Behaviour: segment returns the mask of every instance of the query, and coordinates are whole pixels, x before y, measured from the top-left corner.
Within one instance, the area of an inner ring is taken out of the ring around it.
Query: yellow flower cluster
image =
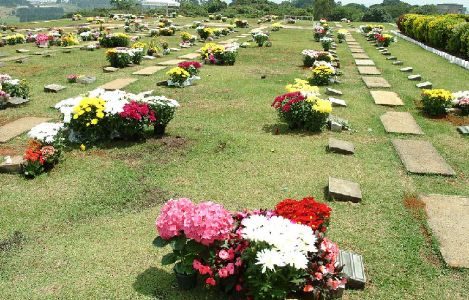
[[[447,90],[443,89],[427,89],[422,91],[422,96],[431,99],[436,99],[447,102],[453,100],[453,96],[451,92]]]
[[[148,45],[144,42],[135,42],[131,47],[135,49],[142,48],[142,49],[147,48]]]
[[[272,27],[278,28],[282,28],[282,27],[281,23],[276,22],[278,23],[274,23],[273,22]]]
[[[90,119],[90,121],[86,123],[86,126],[97,125],[100,119],[104,118],[105,114],[104,112],[105,106],[105,101],[99,98],[83,98],[78,105],[73,108],[73,119],[76,120],[80,118],[81,116],[86,114]]]
[[[204,57],[208,58],[209,54],[209,53],[218,54],[223,54],[225,51],[225,47],[217,44],[215,43],[207,43],[201,48],[201,52]]]
[[[315,67],[312,71],[313,75],[332,75],[334,74],[334,70],[329,67],[324,65],[322,65]]]
[[[313,111],[314,111],[325,114],[330,114],[332,111],[332,105],[330,101],[325,100],[312,96],[313,97],[308,97],[307,100],[309,102],[314,102],[313,106],[312,107]]]
[[[215,31],[215,29],[206,27],[206,28],[203,29],[203,31],[209,35],[212,35]]]
[[[106,56],[109,57],[117,53],[117,50],[114,48],[110,48],[112,49],[108,49],[106,52]]]
[[[300,91],[299,92],[313,93],[318,94],[319,92],[319,87],[310,85],[308,81],[306,80],[299,79],[295,79],[295,83],[293,84],[288,84],[285,88],[288,93]]]
[[[339,29],[337,32],[340,34],[344,34],[344,35],[348,33],[348,30],[344,29]]]
[[[25,36],[22,34],[17,33],[17,34],[10,35],[6,36],[6,40],[23,40],[23,41],[25,40]]]
[[[124,38],[130,38],[129,35],[128,35],[124,33],[118,33],[114,34],[115,37]]]
[[[95,18],[93,17],[87,17],[86,20],[88,22],[93,22]]]
[[[70,33],[63,37],[62,38],[62,42],[68,46],[75,45],[79,44],[79,41],[76,36]]]
[[[190,40],[192,37],[192,35],[190,33],[186,32],[181,32],[180,35],[181,39],[184,41]]]
[[[179,67],[175,67],[175,68],[170,69],[166,74],[172,77],[190,78],[190,74],[184,69]]]

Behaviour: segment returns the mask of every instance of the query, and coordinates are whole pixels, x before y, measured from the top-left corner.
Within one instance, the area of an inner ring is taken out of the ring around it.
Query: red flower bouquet
[[[33,178],[46,171],[52,168],[55,163],[57,163],[61,152],[50,145],[44,145],[36,140],[31,140],[28,147],[25,152],[24,157],[25,162],[23,166],[23,171],[25,176],[28,177]]]
[[[147,126],[157,121],[156,113],[151,109],[149,105],[145,103],[139,103],[135,101],[131,101],[130,103],[125,104],[121,113],[119,113],[120,118],[119,122],[118,131],[124,138],[131,138],[139,136],[143,134],[145,126]]]
[[[307,197],[299,201],[292,199],[286,199],[276,205],[275,211],[277,215],[287,218],[299,224],[307,225],[315,231],[324,232],[326,231],[330,218],[331,208],[327,205],[322,203],[316,202],[314,198],[310,197]]]
[[[185,69],[191,76],[195,76],[199,74],[199,70],[202,66],[203,65],[199,62],[195,61],[185,61],[178,64],[178,67]]]

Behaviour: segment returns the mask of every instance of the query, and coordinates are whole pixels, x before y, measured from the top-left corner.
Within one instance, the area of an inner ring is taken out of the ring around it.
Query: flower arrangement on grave
[[[236,61],[237,51],[239,47],[239,44],[235,43],[223,46],[215,43],[207,43],[202,47],[201,52],[201,57],[206,63],[220,65],[234,65],[235,61]]]
[[[130,46],[130,36],[126,34],[122,33],[116,33],[114,34],[108,34],[100,38],[99,41],[100,45],[105,48],[126,47]]]
[[[80,14],[73,14],[72,17],[72,21],[77,21],[82,19],[84,17]]]
[[[228,17],[222,16],[221,19],[222,22],[225,23],[228,21]]]
[[[49,45],[50,40],[52,39],[49,35],[40,33],[36,35],[35,42],[37,46],[41,46],[48,47]]]
[[[176,110],[179,105],[177,101],[161,96],[151,96],[152,92],[145,92],[138,94],[133,94],[118,90],[114,91],[106,91],[103,89],[97,89],[75,98],[66,99],[56,104],[55,108],[60,110],[63,115],[63,124],[68,136],[68,140],[73,143],[77,143],[90,144],[99,141],[109,140],[117,138],[133,139],[142,137],[147,127],[154,126],[155,132],[161,132],[161,126],[165,127],[172,119]]]
[[[158,32],[160,36],[171,36],[175,35],[175,28],[171,27],[163,27],[165,28],[160,28]]]
[[[201,26],[203,27],[199,27],[195,30],[197,30],[197,34],[198,34],[201,40],[207,40],[210,36],[214,34],[214,30],[213,28],[205,27]]]
[[[337,36],[339,43],[343,43],[345,40],[346,36],[348,32],[346,29],[339,29],[337,33]]]
[[[79,35],[83,42],[84,41],[96,41],[98,40],[100,36],[100,32],[98,31],[85,31],[79,34]]]
[[[11,97],[16,97],[26,99],[30,98],[29,97],[30,88],[25,80],[13,79],[10,75],[6,74],[0,74],[0,91],[3,91],[3,98],[5,102]]]
[[[320,25],[316,25],[314,29],[314,40],[317,42],[319,42],[321,38],[325,37],[327,33],[327,31],[324,27]]]
[[[271,31],[280,31],[281,27],[282,29],[283,27],[281,23],[273,23],[271,27]]]
[[[427,114],[431,116],[439,116],[447,114],[447,108],[451,107],[453,98],[453,96],[451,92],[447,90],[441,89],[428,89],[422,91],[421,95],[421,99],[423,106],[423,111]]]
[[[453,93],[453,105],[454,105],[460,109],[461,109],[461,113],[464,117],[465,116],[469,115],[469,91],[458,91],[460,92]]]
[[[235,18],[234,23],[237,28],[248,28],[249,26],[249,24],[247,20],[244,20],[236,19]]]
[[[78,39],[74,34],[70,33],[63,36],[62,35],[61,41],[61,45],[65,47],[70,46],[77,45],[79,44],[79,40]]]
[[[148,44],[144,42],[136,42],[131,45],[132,50],[133,49],[141,49],[144,53],[148,52],[145,50],[148,49]]]
[[[42,123],[30,129],[28,136],[30,139],[28,147],[24,153],[23,174],[28,178],[33,178],[53,168],[59,161],[61,155],[63,144],[63,139],[62,135],[63,125],[62,123]]]
[[[79,77],[79,75],[75,74],[71,74],[67,75],[67,82],[70,83],[76,83]]]
[[[159,45],[158,41],[154,39],[153,39],[148,43],[147,55],[151,56],[155,56],[157,54],[161,52],[161,47]]]
[[[375,37],[375,39],[380,47],[389,47],[392,42],[394,41],[394,37],[392,35],[388,34],[376,34]]]
[[[302,51],[303,59],[303,63],[304,67],[312,67],[316,61],[319,61],[332,62],[334,59],[332,55],[328,52],[324,51],[311,50],[307,49]]]
[[[270,37],[268,33],[260,32],[262,31],[257,31],[257,32],[252,33],[253,39],[257,44],[260,47],[267,46],[269,42],[269,39]]]
[[[297,92],[301,92],[302,95],[306,97],[309,96],[318,96],[320,95],[318,86],[311,86],[307,80],[299,79],[298,78],[294,80],[296,82],[293,84],[289,84],[285,86],[285,90],[289,93]]]
[[[22,44],[26,42],[26,38],[25,35],[17,33],[17,34],[8,35],[5,39],[7,44],[10,45]]]
[[[207,288],[217,286],[230,297],[245,299],[284,299],[291,294],[304,295],[314,295],[315,299],[331,299],[344,289],[346,282],[341,265],[337,262],[338,246],[323,236],[330,217],[330,209],[327,205],[316,202],[313,198],[309,197],[299,201],[287,199],[278,204],[276,210],[243,211],[231,213],[220,205],[210,202],[196,204],[185,198],[170,200],[164,205],[155,223],[159,235],[152,243],[159,248],[171,245],[172,251],[161,258],[163,265],[175,264],[173,269],[181,289],[188,289],[195,287],[199,275]],[[305,210],[299,211],[302,217],[292,216],[292,211],[301,207]],[[285,203],[293,204],[295,209],[289,210]],[[303,216],[308,223],[302,224]]]
[[[187,71],[190,75],[191,76],[196,76],[199,74],[201,67],[202,69],[202,65],[200,62],[196,61],[185,61],[179,63],[178,66],[179,67]]]
[[[320,39],[320,41],[324,51],[329,51],[333,42],[333,39],[329,37],[324,37]]]
[[[169,86],[181,87],[190,86],[192,83],[191,79],[190,81],[191,76],[189,72],[188,72],[184,69],[180,67],[175,67],[171,69],[166,73],[169,76],[168,85]]]
[[[181,32],[180,36],[181,38],[181,44],[179,45],[186,45],[191,46],[195,44],[196,40],[196,36],[193,35],[187,32]]]
[[[316,61],[313,66],[311,70],[310,76],[308,77],[308,81],[309,81],[311,85],[322,86],[329,85],[332,81],[334,77],[336,74],[336,70],[330,63],[322,61]]]
[[[130,64],[140,64],[142,59],[143,59],[144,53],[142,48],[134,48],[136,49],[128,48],[115,48],[111,49],[108,49],[106,53],[106,58],[110,63],[112,67],[118,68],[122,68],[126,67]]]

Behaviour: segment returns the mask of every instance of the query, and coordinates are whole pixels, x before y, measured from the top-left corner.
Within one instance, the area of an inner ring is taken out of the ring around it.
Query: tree
[[[314,0],[294,0],[290,3],[294,6],[298,8],[303,8],[312,7],[314,4]]]
[[[110,0],[111,5],[120,10],[125,10],[134,9],[138,4],[139,3],[135,0]]]
[[[332,11],[335,6],[336,5],[334,0],[315,0],[314,5],[314,18],[317,20],[323,18],[327,18],[331,15]]]
[[[222,10],[227,8],[227,3],[223,1],[219,0],[209,0],[204,3],[204,6],[208,12],[209,13],[213,13],[218,12]]]
[[[362,19],[362,21],[369,22],[391,22],[392,20],[392,16],[382,8],[378,7],[372,7],[374,8],[369,8],[365,13]]]
[[[348,5],[344,6],[338,6],[333,9],[330,15],[330,19],[335,21],[339,21],[344,18],[354,21],[360,21],[364,15],[364,11],[366,11],[366,6],[365,9],[361,9],[351,6],[346,6]]]
[[[415,6],[409,11],[410,13],[426,15],[435,15],[439,13],[438,9],[436,5],[424,5],[422,6]]]

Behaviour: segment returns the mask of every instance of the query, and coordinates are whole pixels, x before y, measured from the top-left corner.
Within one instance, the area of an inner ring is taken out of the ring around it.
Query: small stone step
[[[24,49],[17,49],[16,52],[19,53],[26,53],[30,52],[30,50]]]
[[[346,251],[339,250],[339,254],[337,258],[337,261],[340,266],[344,265],[343,271],[345,274],[347,279],[346,288],[353,289],[365,289],[366,279],[363,257],[361,255]]]
[[[15,156],[9,157],[8,155],[0,164],[0,173],[5,173],[14,174],[21,173],[22,171],[22,166],[24,162],[24,160],[22,156]]]
[[[389,52],[383,52],[382,54],[385,56],[390,56],[393,55]]]
[[[404,67],[406,68],[401,68],[400,71],[403,72],[412,72],[413,70],[413,68],[411,67]]]
[[[18,106],[26,103],[29,102],[29,99],[22,98],[18,97],[12,97],[8,99],[7,102],[9,106]]]
[[[335,98],[331,97],[330,97],[327,99],[331,102],[332,106],[337,107],[346,107],[347,105],[345,101],[345,100]]]
[[[423,77],[419,74],[415,74],[417,75],[412,75],[408,76],[408,79],[412,81],[420,81],[422,78]]]
[[[328,146],[328,150],[335,153],[346,154],[354,154],[355,150],[354,146],[352,143],[332,138],[329,138]]]
[[[120,69],[119,68],[111,67],[106,67],[102,69],[104,70],[103,71],[106,73],[111,73],[116,72]]]
[[[341,96],[344,94],[340,91],[335,89],[330,88],[326,88],[326,93],[327,95],[336,96]]]
[[[386,58],[386,60],[393,61],[397,61],[397,57],[393,56],[390,56]]]
[[[329,192],[329,196],[335,200],[339,201],[343,201],[360,202],[362,198],[362,196],[359,184],[350,181],[329,177],[329,187],[328,185]]]
[[[67,87],[56,84],[52,84],[44,86],[44,92],[48,92],[57,93],[65,89]]]
[[[465,135],[469,135],[469,125],[464,125],[466,126],[460,126],[456,129],[462,134]]]
[[[80,76],[79,78],[78,76],[77,83],[84,84],[91,84],[95,82],[96,82],[96,77],[92,76]]]
[[[397,60],[399,61],[395,61],[391,64],[399,66],[403,65],[403,63],[405,62],[401,61]]]
[[[432,83],[427,81],[427,82],[420,83],[415,86],[419,88],[422,89],[431,89],[433,85],[432,84]]]

